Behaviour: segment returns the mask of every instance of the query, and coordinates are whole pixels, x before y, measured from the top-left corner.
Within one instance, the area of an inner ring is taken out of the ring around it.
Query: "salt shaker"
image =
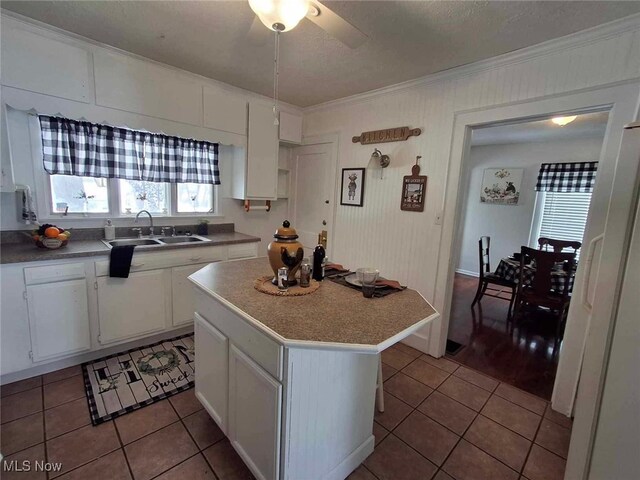
[[[288,279],[289,269],[285,266],[284,266],[278,269],[278,280],[277,284],[280,291],[287,291],[288,289]]]
[[[310,286],[311,274],[311,266],[308,258],[304,258],[300,270],[300,285],[302,288],[306,288]]]

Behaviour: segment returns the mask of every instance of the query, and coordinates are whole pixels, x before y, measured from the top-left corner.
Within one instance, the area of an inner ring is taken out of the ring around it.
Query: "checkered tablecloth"
[[[520,262],[509,258],[502,258],[495,272],[496,275],[519,284],[520,274]],[[569,275],[563,270],[552,271],[551,283],[553,291],[562,292],[567,281],[569,281],[569,292],[571,292],[573,287],[574,278],[573,274]],[[524,285],[530,285],[535,274],[536,268],[530,265],[525,265],[524,278]]]

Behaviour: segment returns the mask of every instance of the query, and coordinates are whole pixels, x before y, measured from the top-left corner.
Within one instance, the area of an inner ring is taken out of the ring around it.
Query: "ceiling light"
[[[249,5],[266,27],[272,30],[280,32],[285,32],[294,28],[307,13],[309,9],[309,2],[306,0],[249,0]]]
[[[553,123],[562,127],[574,121],[577,117],[575,114],[571,116],[555,117],[551,119]]]

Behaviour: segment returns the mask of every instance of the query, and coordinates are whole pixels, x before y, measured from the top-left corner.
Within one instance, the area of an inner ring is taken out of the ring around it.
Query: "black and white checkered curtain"
[[[536,191],[553,192],[576,192],[583,193],[592,192],[595,180],[597,170],[598,162],[571,162],[567,163],[545,163],[541,165],[536,186]]]
[[[44,167],[49,174],[54,174],[149,181],[154,182],[220,184],[218,162],[218,144],[202,141],[151,133],[63,118],[39,115],[40,121]]]

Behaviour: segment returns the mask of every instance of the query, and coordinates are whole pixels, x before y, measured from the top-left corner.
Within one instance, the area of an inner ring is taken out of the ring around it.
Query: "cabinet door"
[[[170,296],[165,279],[165,270],[152,270],[130,274],[129,278],[121,278],[101,277],[97,278],[98,294],[98,309],[100,332],[100,343],[107,343],[151,333],[164,329],[169,311],[167,304]]]
[[[34,362],[90,349],[90,337],[86,279],[81,279],[27,286],[27,293],[29,318],[33,358]]]
[[[270,199],[275,200],[277,196],[278,154],[279,145],[278,140],[278,127],[274,123],[274,118],[272,106],[264,104],[250,103],[249,110],[246,185],[245,196],[249,199]]]
[[[194,285],[188,280],[188,276],[206,266],[208,264],[204,264],[190,265],[172,268],[172,293],[173,307],[172,326],[184,325],[193,321],[195,308],[195,302],[193,293]]]
[[[298,144],[302,144],[302,123],[303,119],[302,116],[292,114],[285,112],[280,112],[280,116],[279,137],[280,141],[289,143]]]
[[[195,312],[194,320],[196,360],[195,377],[195,390],[196,396],[224,433],[227,434],[228,373],[229,345],[227,337]]]
[[[229,438],[236,450],[259,480],[274,480],[279,478],[280,436],[282,386],[252,360],[231,344],[229,358]]]

